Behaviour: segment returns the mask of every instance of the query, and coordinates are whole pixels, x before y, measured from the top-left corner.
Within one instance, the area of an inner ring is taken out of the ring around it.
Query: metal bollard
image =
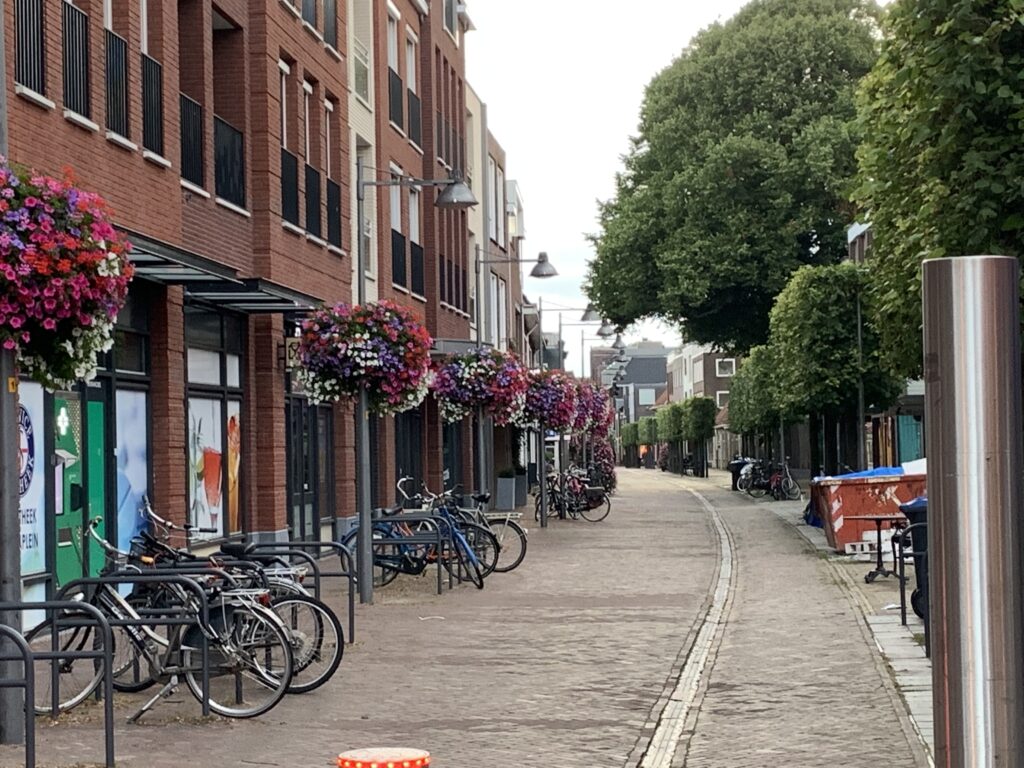
[[[930,613],[933,669],[935,765],[940,768],[1010,768],[1024,765],[1024,630],[1021,511],[1024,452],[1022,437],[1019,300],[1019,266],[1016,258],[986,256],[925,260],[923,267],[924,338],[929,510]]]
[[[337,768],[425,768],[431,764],[431,758],[429,753],[420,749],[398,748],[362,748],[340,754],[337,759]]]

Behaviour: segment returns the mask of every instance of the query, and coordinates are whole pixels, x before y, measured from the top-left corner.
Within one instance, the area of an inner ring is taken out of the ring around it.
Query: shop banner
[[[22,382],[19,387],[18,425],[19,429],[19,476],[21,576],[35,575],[45,572],[45,554],[46,550],[45,533],[45,503],[44,418],[44,394],[42,386],[34,383]]]
[[[131,539],[148,526],[140,511],[148,488],[147,394],[141,391],[117,390],[116,395],[116,432],[118,549],[129,551]],[[155,510],[159,515],[163,510]]]

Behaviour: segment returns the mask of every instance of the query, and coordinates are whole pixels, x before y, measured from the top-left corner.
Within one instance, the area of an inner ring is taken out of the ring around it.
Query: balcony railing
[[[215,190],[218,197],[242,208],[246,207],[245,160],[244,134],[215,114],[214,118],[215,160]]]
[[[302,19],[315,28],[317,24],[316,13],[316,0],[302,0]]]
[[[340,248],[342,244],[342,222],[341,199],[341,188],[339,184],[328,177],[326,184],[326,205],[327,227],[327,242],[331,245]]]
[[[392,246],[392,283],[403,287],[407,285],[406,278],[406,240],[404,235],[400,232],[393,229],[391,234]]]
[[[404,93],[403,82],[400,76],[394,70],[389,68],[389,120],[401,129],[403,126],[403,109]]]
[[[43,0],[15,0],[16,59],[15,64],[15,81],[41,95],[45,95],[45,51],[43,29]]]
[[[324,29],[323,34],[325,43],[336,49],[338,48],[338,25],[337,0],[324,0]]]
[[[180,94],[181,152],[181,176],[187,181],[200,187],[204,185],[204,150],[203,108],[199,103],[184,94]]]
[[[286,221],[297,226],[299,222],[298,165],[298,159],[282,146],[281,153],[282,218]]]
[[[125,137],[129,136],[128,46],[125,39],[108,29],[105,31],[106,47],[107,129]]]
[[[143,147],[163,157],[164,151],[162,71],[161,64],[147,55],[142,53],[141,58],[142,73],[143,125]]]
[[[90,99],[88,15],[66,1],[63,4],[63,94],[65,107],[87,118],[91,116]]]
[[[305,227],[307,232],[314,237],[320,238],[322,234],[321,221],[321,179],[319,171],[306,163],[305,168]]]
[[[419,96],[409,89],[408,94],[408,135],[411,141],[418,146],[422,146],[421,102]]]
[[[410,286],[411,292],[420,296],[425,296],[424,254],[422,245],[412,242],[410,246],[411,274],[411,279]]]

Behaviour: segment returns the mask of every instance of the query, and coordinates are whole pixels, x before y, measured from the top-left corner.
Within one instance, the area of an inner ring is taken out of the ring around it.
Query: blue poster
[[[116,415],[117,511],[118,549],[129,551],[131,540],[148,525],[140,512],[144,497],[148,491],[148,456],[147,425],[148,397],[146,392],[119,389],[116,393]]]
[[[23,381],[19,386],[18,426],[19,430],[19,496],[21,572],[24,577],[45,572],[45,491],[46,477],[44,455],[44,394],[41,385]]]

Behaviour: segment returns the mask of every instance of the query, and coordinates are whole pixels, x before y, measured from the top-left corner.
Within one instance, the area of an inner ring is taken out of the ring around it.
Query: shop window
[[[244,340],[244,321],[238,316],[190,307],[186,309],[187,374],[188,384],[188,470],[189,522],[196,526],[213,530],[218,537],[242,532],[240,473],[242,454],[241,432],[242,376],[242,351]]]

